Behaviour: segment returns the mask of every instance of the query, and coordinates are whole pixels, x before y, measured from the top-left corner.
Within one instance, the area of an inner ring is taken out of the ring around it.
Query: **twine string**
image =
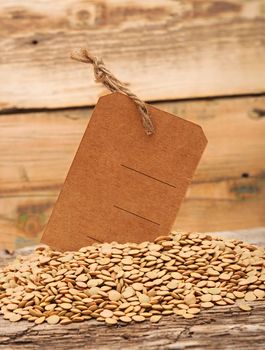
[[[94,69],[94,73],[96,82],[100,82],[106,86],[111,92],[120,92],[126,95],[132,99],[135,103],[139,110],[142,121],[143,126],[145,131],[147,135],[152,135],[154,132],[154,127],[145,103],[127,88],[124,83],[117,79],[105,66],[104,62],[99,58],[90,54],[87,49],[83,48],[82,49],[71,52],[71,58],[80,62],[92,64]]]

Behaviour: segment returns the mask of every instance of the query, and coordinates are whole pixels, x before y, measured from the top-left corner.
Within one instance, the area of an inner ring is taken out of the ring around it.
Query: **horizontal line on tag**
[[[94,238],[94,237],[87,235],[86,235],[88,238],[100,243],[102,243],[104,242],[97,239]]]
[[[123,167],[129,170],[131,170],[145,176],[157,181],[164,184],[174,188],[175,188],[177,187],[171,184],[156,178],[142,172],[127,166],[123,164],[119,164]]]
[[[160,224],[144,217],[132,212],[128,210],[115,205],[112,205],[116,208],[126,212],[137,217],[145,220],[152,223],[157,225],[160,226]]]

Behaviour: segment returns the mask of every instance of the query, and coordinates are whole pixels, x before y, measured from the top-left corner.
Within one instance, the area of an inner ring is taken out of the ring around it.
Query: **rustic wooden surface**
[[[115,349],[190,350],[233,350],[237,349],[244,350],[263,350],[265,342],[265,307],[264,302],[252,302],[253,309],[249,312],[241,312],[236,306],[216,307],[210,310],[205,310],[197,317],[191,320],[186,320],[176,316],[164,317],[159,324],[152,324],[148,322],[126,326],[109,327],[95,321],[91,321],[63,326],[36,325],[25,321],[13,324],[0,318],[0,349],[10,350],[23,349],[67,349],[71,350],[78,349],[88,349],[111,350]],[[257,230],[217,233],[221,236],[240,239],[255,243],[259,243],[265,247],[265,228]],[[1,250],[0,255],[0,266],[11,261],[17,253],[22,254],[28,254],[31,249],[24,249],[11,255]]]
[[[175,228],[204,231],[245,228],[265,225],[265,137],[265,118],[263,117],[265,109],[265,96],[255,97],[221,98],[210,100],[155,103],[155,106],[193,121],[202,125],[209,143],[175,224]],[[37,243],[43,227],[49,216],[88,121],[92,109],[69,109],[69,110],[1,115],[0,122],[3,133],[0,139],[0,198],[0,243],[4,248],[20,247],[28,244]]]
[[[103,56],[107,64],[120,79],[128,83],[131,88],[144,99],[153,100],[260,93],[265,91],[265,59],[264,33],[265,29],[265,9],[263,0],[221,0],[187,1],[155,0],[143,1],[103,0],[99,1],[67,0],[63,1],[8,0],[0,2],[0,64],[0,109],[29,108],[47,108],[93,105],[103,90],[100,85],[96,86],[92,78],[92,72],[86,65],[72,62],[69,57],[70,50],[87,44],[95,54]]]

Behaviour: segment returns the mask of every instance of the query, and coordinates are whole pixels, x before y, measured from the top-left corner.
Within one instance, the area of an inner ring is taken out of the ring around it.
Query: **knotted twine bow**
[[[96,82],[100,82],[104,84],[111,92],[120,92],[128,96],[134,101],[138,108],[140,112],[143,126],[147,135],[152,135],[154,132],[154,127],[146,106],[145,103],[134,94],[106,68],[102,60],[90,54],[86,48],[82,48],[79,50],[73,51],[71,54],[71,58],[78,61],[91,64],[93,65],[95,78]]]

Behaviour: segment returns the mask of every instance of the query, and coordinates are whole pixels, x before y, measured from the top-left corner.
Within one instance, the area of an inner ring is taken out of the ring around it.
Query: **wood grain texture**
[[[50,350],[51,348],[68,350],[84,349],[114,350],[118,349],[143,350],[149,349],[156,350],[232,350],[238,349],[243,350],[263,350],[265,341],[265,313],[264,302],[251,302],[253,308],[251,312],[242,312],[235,306],[215,307],[210,310],[203,311],[194,320],[186,320],[176,316],[163,317],[159,324],[152,324],[148,322],[120,326],[108,327],[94,320],[65,326],[35,325],[25,321],[14,324],[0,318],[0,349],[8,350],[29,349],[45,349]],[[215,233],[223,237],[223,235],[240,239],[247,237],[246,241],[253,243],[259,242],[265,247],[265,228],[257,230],[253,229],[235,232]],[[27,248],[18,251],[11,255],[0,250],[0,266],[7,264],[14,259],[17,254],[27,255],[33,250]]]
[[[202,125],[209,143],[176,221],[175,228],[198,231],[207,231],[265,226],[265,137],[265,120],[263,116],[265,108],[265,96],[245,98],[225,98],[201,101],[158,103],[155,106],[193,121]],[[2,133],[0,139],[0,244],[6,248],[19,247],[38,242],[41,231],[49,216],[88,121],[92,109],[75,109],[49,112],[6,115],[0,116],[0,129]]]
[[[204,311],[193,320],[186,320],[176,316],[165,317],[157,325],[147,322],[125,326],[109,327],[95,321],[91,321],[63,326],[36,325],[23,321],[11,326],[9,321],[0,319],[0,349],[7,350],[28,349],[36,349],[49,350],[53,348],[57,350],[72,350],[76,349],[103,350],[133,349],[142,350],[174,350],[178,349],[187,350],[222,350],[232,350],[236,349],[245,350],[263,350],[265,339],[265,312],[263,301],[250,303],[253,307],[252,311],[247,313],[239,310],[237,306],[216,307],[209,311]]]
[[[93,105],[105,89],[94,83],[91,69],[87,65],[71,61],[69,57],[70,51],[74,48],[86,45],[97,55],[104,57],[108,67],[136,93],[143,99],[152,100],[258,93],[264,92],[265,75],[260,72],[265,72],[265,45],[264,41],[265,23],[265,9],[263,0],[219,0],[187,1],[155,0],[145,1],[99,0],[33,1],[8,0],[0,2],[0,77],[0,109],[27,108],[46,108]]]

